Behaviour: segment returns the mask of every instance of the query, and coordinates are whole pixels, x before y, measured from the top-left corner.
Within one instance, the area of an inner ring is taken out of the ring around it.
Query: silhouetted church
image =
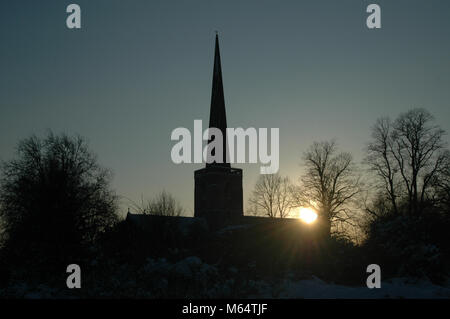
[[[227,141],[226,131],[227,125],[226,114],[219,45],[218,36],[216,33],[215,46],[215,52],[211,99],[209,128],[219,128],[223,137],[223,163],[218,163],[214,162],[207,164],[205,168],[195,171],[195,200],[194,217],[235,219],[243,216],[243,199],[242,176],[242,170],[237,168],[232,168],[226,157]]]
[[[243,202],[242,169],[232,168],[226,157],[226,147],[227,143],[226,134],[227,125],[219,45],[218,35],[216,33],[215,44],[215,52],[211,99],[209,127],[220,129],[223,137],[223,161],[220,163],[215,162],[207,163],[205,167],[196,171],[194,175],[195,185],[194,218],[181,216],[167,216],[135,214],[128,212],[126,220],[131,223],[144,228],[148,230],[169,220],[181,230],[188,228],[195,224],[206,224],[208,228],[216,229],[228,225],[236,223],[242,223],[245,218],[243,215]],[[211,138],[208,143],[212,142]]]
[[[210,230],[222,232],[222,230],[228,231],[238,229],[245,229],[246,237],[259,232],[268,236],[282,236],[289,234],[296,238],[299,231],[305,234],[304,227],[302,227],[297,219],[285,218],[271,218],[256,216],[243,216],[243,190],[242,169],[232,168],[226,157],[227,152],[224,150],[222,163],[215,162],[207,163],[204,168],[195,171],[195,187],[194,218],[180,216],[179,217],[135,214],[128,212],[127,221],[149,232],[159,232],[169,223],[172,231],[180,233],[190,229],[198,229],[204,226]],[[218,37],[216,34],[214,65],[210,111],[209,128],[213,127],[221,130],[223,138],[223,151],[227,146],[226,132],[227,124],[220,54]],[[315,227],[308,227],[307,234]]]

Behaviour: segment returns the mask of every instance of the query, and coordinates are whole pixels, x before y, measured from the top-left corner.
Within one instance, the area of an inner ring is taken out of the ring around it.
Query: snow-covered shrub
[[[406,276],[427,277],[435,281],[441,281],[448,275],[449,265],[449,243],[447,237],[450,225],[448,220],[442,215],[435,213],[430,212],[415,216],[388,216],[375,220],[370,226],[369,231],[369,235],[366,245],[374,263],[379,263],[384,271],[385,275],[396,276]]]

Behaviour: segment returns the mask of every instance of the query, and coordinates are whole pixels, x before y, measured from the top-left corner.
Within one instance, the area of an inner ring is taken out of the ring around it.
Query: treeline
[[[350,153],[340,151],[335,141],[316,142],[303,154],[304,173],[296,184],[279,175],[262,175],[249,201],[249,213],[274,217],[287,217],[292,207],[311,206],[315,208],[328,240],[306,247],[296,243],[306,256],[315,256],[313,261],[289,255],[293,265],[310,265],[309,272],[333,278],[339,274],[341,280],[358,280],[368,263],[377,263],[382,266],[383,276],[413,275],[441,282],[448,276],[450,251],[447,232],[450,226],[450,155],[444,139],[444,131],[436,125],[431,115],[424,109],[414,109],[398,116],[395,120],[384,118],[377,120],[372,129],[372,137],[366,147],[366,156],[363,163],[357,164]],[[221,254],[220,246],[203,247],[213,241],[202,224],[195,224],[185,237],[169,223],[149,235],[118,219],[119,198],[111,187],[111,172],[100,165],[82,137],[50,134],[43,138],[33,136],[19,142],[15,159],[2,163],[0,181],[0,217],[1,225],[0,270],[0,283],[4,286],[20,281],[27,282],[53,280],[64,286],[66,265],[77,263],[84,269],[97,269],[91,278],[107,277],[125,264],[129,266],[123,271],[141,273],[148,258],[167,258],[173,262],[191,255],[202,257],[202,253],[210,248]],[[131,205],[136,213],[179,217],[184,210],[173,196],[163,191],[150,200]],[[261,249],[261,257],[272,259],[263,252],[270,245],[266,244]],[[285,273],[291,271],[304,275],[301,269],[283,269]],[[284,260],[273,260],[274,264],[284,264]],[[244,262],[249,255],[241,251]],[[281,242],[272,247],[284,247]],[[230,245],[228,253],[235,254]],[[213,243],[224,243],[223,238]],[[355,245],[355,238],[359,239],[359,245]],[[250,269],[247,274],[256,274]],[[279,249],[272,249],[275,255]]]
[[[377,119],[371,130],[371,139],[365,147],[365,159],[357,164],[350,153],[339,151],[336,141],[314,142],[304,154],[302,160],[304,172],[297,183],[289,178],[278,175],[261,175],[250,198],[247,213],[281,218],[288,217],[294,208],[301,206],[313,207],[318,214],[318,221],[329,237],[352,241],[365,248],[364,253],[383,264],[387,265],[385,273],[389,275],[416,275],[442,279],[443,274],[448,274],[450,249],[447,233],[450,226],[450,154],[445,138],[445,131],[438,126],[430,113],[424,109],[412,109],[393,120],[387,117]]]
[[[370,221],[383,215],[406,216],[416,216],[432,210],[438,210],[448,215],[450,196],[450,152],[444,139],[445,131],[435,124],[433,118],[429,112],[423,109],[414,109],[400,115],[394,121],[387,117],[378,119],[372,129],[372,137],[365,147],[366,156],[361,164],[357,164],[350,153],[339,151],[335,140],[319,142],[314,142],[304,154],[301,163],[305,171],[298,183],[292,182],[289,178],[278,175],[261,175],[249,200],[248,213],[283,218],[289,216],[292,209],[300,206],[313,207],[323,221],[329,228],[328,232],[337,235],[345,235],[345,224],[361,226],[361,217]]]

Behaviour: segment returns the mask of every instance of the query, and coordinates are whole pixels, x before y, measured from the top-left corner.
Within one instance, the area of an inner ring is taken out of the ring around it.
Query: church
[[[205,167],[194,172],[195,189],[194,194],[194,218],[178,216],[169,218],[179,220],[181,224],[190,224],[196,220],[205,220],[209,226],[218,227],[232,223],[241,221],[244,216],[243,211],[243,202],[242,169],[236,168],[232,168],[226,157],[226,152],[223,152],[223,160],[220,164],[214,161],[210,163],[206,163]],[[216,33],[215,42],[214,67],[213,72],[210,112],[209,128],[218,128],[222,133],[224,151],[227,144],[226,135],[226,131],[227,125],[225,103],[218,36]],[[153,220],[155,221],[166,216],[156,216],[137,214],[127,213],[127,220],[133,223],[143,226]],[[211,138],[208,143],[212,142]]]
[[[164,216],[135,214],[128,212],[126,220],[132,224],[144,229],[155,229],[162,223],[170,222],[173,227],[181,232],[198,224],[206,225],[207,230],[214,231],[233,228],[233,225],[246,228],[251,225],[276,228],[280,225],[297,230],[304,228],[297,219],[285,218],[272,218],[257,216],[244,216],[243,205],[243,173],[242,169],[232,167],[227,159],[226,152],[223,152],[223,160],[219,162],[213,161],[205,164],[205,167],[194,172],[194,217],[176,216]],[[227,124],[219,42],[218,36],[216,33],[210,112],[209,127],[218,129],[222,132],[223,140],[223,149],[226,150],[227,140]],[[210,136],[208,143],[212,141]]]
[[[232,168],[226,157],[226,152],[223,152],[223,158],[222,163],[207,163],[205,168],[195,171],[195,201],[194,216],[197,217],[231,220],[236,219],[243,216],[243,199],[242,176],[242,170],[237,168]],[[227,136],[226,131],[227,125],[223,83],[222,77],[220,53],[218,36],[216,33],[215,46],[214,68],[213,75],[209,125],[210,128],[217,128],[222,132],[223,140],[223,150],[226,150],[227,144]]]

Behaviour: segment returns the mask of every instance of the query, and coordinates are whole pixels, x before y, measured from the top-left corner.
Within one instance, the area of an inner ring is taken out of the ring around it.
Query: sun
[[[303,221],[308,224],[315,222],[318,216],[314,209],[313,209],[309,207],[300,207],[300,209],[299,218]]]

